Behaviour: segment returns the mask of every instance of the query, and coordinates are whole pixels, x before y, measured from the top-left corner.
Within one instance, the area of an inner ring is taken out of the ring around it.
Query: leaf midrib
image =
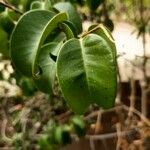
[[[89,83],[87,72],[86,65],[86,61],[85,63],[86,58],[83,44],[83,39],[79,39],[79,41],[81,48],[81,56],[83,64],[83,68],[85,72],[85,76],[87,85],[88,91],[90,95],[91,98],[91,95]]]

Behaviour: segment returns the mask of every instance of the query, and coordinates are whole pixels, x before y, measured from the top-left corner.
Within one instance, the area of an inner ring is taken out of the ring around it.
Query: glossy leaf
[[[32,3],[33,2],[38,0],[21,0],[21,4],[23,5],[23,8],[22,8],[24,12],[28,11],[28,9],[29,11]],[[17,0],[15,0],[15,1],[16,1]]]
[[[64,21],[64,23],[68,25],[68,26],[72,31],[74,35],[75,38],[76,36],[77,38],[78,34],[75,27],[72,22],[68,21]]]
[[[116,48],[114,39],[111,34],[111,33],[104,25],[100,24],[101,25],[92,25],[89,29],[89,33],[94,33],[104,38],[111,47],[112,52],[114,55],[114,59],[116,59]]]
[[[95,34],[90,34],[81,39],[72,39],[65,43],[60,52],[58,57],[57,64],[57,74],[59,81],[59,83],[65,98],[68,104],[73,111],[80,114],[84,113],[88,106],[93,103],[97,103],[99,106],[104,108],[104,109],[112,107],[114,104],[116,93],[117,76],[116,65],[114,57],[114,53],[112,52],[112,48],[103,37],[99,36]]]
[[[74,38],[74,34],[69,26],[69,25],[64,22],[65,23],[61,23],[60,26],[62,30],[62,32],[63,30],[66,35],[67,39],[69,39]]]
[[[58,24],[68,19],[66,13],[60,13],[56,15],[52,12],[44,10],[33,10],[26,13],[19,19],[18,23],[13,32],[11,40],[11,56],[16,68],[25,75],[28,76],[32,76],[36,77],[36,74],[39,73],[39,67],[37,63],[37,61],[40,51],[41,47],[48,36],[51,33],[57,28],[58,28]]]
[[[81,18],[80,17],[71,3],[67,2],[59,2],[61,3],[56,3],[53,7],[60,12],[67,12],[67,13],[69,17],[69,21],[72,22],[77,31],[77,33],[81,33],[82,31],[82,25]]]
[[[46,93],[51,94],[53,93],[53,87],[56,75],[56,63],[50,56],[51,53],[57,55],[58,52],[62,44],[63,43],[56,43],[52,42],[52,43],[46,45],[42,47],[41,51],[40,52],[38,60],[38,64],[42,70],[42,74],[37,79],[35,78],[34,80],[38,88],[42,91]]]

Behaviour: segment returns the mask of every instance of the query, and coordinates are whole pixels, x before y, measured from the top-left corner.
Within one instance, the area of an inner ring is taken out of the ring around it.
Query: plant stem
[[[135,108],[136,94],[136,89],[135,80],[133,76],[134,76],[135,69],[133,65],[132,67],[132,75],[130,81],[131,90],[130,99],[130,105],[128,114],[127,123],[130,124],[131,123],[131,119],[133,115],[133,111],[131,111]]]
[[[141,102],[141,110],[144,116],[147,116],[148,112],[147,103],[147,97],[148,89],[147,91],[148,87],[148,80],[146,72],[146,66],[147,62],[146,51],[145,44],[146,46],[146,37],[145,28],[146,24],[144,24],[144,17],[143,15],[144,11],[143,0],[140,0],[140,11],[139,9],[140,13],[140,18],[142,25],[144,28],[144,30],[142,32],[142,36],[143,52],[143,60],[144,58],[142,66],[143,72],[143,84],[141,84],[142,91]]]
[[[10,4],[6,1],[2,0],[4,1],[0,1],[0,4],[3,5],[3,6],[8,8],[12,10],[21,15],[24,14],[22,12]]]

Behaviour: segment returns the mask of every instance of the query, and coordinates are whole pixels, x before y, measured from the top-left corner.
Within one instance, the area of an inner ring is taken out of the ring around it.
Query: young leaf
[[[69,25],[64,22],[65,23],[61,23],[60,26],[65,33],[68,40],[69,39],[74,38],[74,34],[69,26]]]
[[[30,6],[30,9],[40,9],[47,10],[51,10],[52,5],[51,7],[51,1],[50,0],[46,0],[43,2],[36,0],[37,1],[33,1]]]
[[[38,71],[37,61],[41,47],[45,40],[51,32],[57,28],[58,28],[58,24],[66,20],[67,20],[67,14],[65,13],[60,13],[56,15],[52,12],[44,10],[33,10],[24,14],[18,22],[18,23],[13,32],[11,40],[11,56],[16,68],[25,75],[28,76],[32,76],[36,77],[36,73],[40,72]]]
[[[71,3],[67,2],[58,2],[60,3],[56,3],[53,7],[55,7],[53,8],[59,11],[60,12],[67,12],[67,13],[69,17],[69,20],[72,24],[73,22],[74,27],[75,27],[78,34],[82,32],[82,24],[80,16],[78,14],[75,9],[72,5]]]
[[[102,37],[95,34],[90,34],[81,39],[72,39],[66,42],[60,51],[57,61],[57,74],[59,82],[61,88],[65,98],[68,104],[73,111],[79,114],[81,114],[86,110],[89,105],[93,103],[97,103],[100,107],[107,108],[111,108],[114,104],[116,93],[117,76],[116,65],[114,55],[112,48],[108,42]]]
[[[39,1],[33,1],[30,6],[30,9],[44,9],[44,3]]]

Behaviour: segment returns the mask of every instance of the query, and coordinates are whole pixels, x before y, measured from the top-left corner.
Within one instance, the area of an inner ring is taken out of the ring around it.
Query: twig
[[[105,113],[112,112],[123,109],[123,105],[119,106],[118,106],[105,110],[103,110],[102,114]],[[99,110],[97,110],[84,117],[84,119],[85,121],[95,117],[98,115]]]
[[[123,88],[122,90],[122,85],[121,84],[117,85],[119,86],[119,90],[120,90],[117,95],[118,95],[117,98],[118,96],[117,103],[121,103],[121,95]],[[122,82],[121,73],[120,73],[118,61],[116,60],[117,69],[117,73],[119,81],[117,82],[121,83]]]
[[[96,150],[95,147],[94,141],[92,137],[90,138],[89,139],[90,145],[90,149],[92,150]]]
[[[84,32],[80,35],[80,39],[81,38],[89,34],[90,33],[94,32],[95,31],[100,27],[103,25],[101,24],[95,27],[89,31]]]
[[[21,15],[24,14],[22,12],[7,2],[3,0],[1,2],[0,0],[0,4],[12,10]]]
[[[100,109],[97,116],[97,119],[95,127],[95,134],[99,134],[101,129],[101,122],[103,110]]]
[[[68,118],[74,113],[70,111],[68,111],[55,117],[56,120],[62,122],[62,123],[65,122],[67,122],[65,121],[69,119]]]
[[[148,101],[147,96],[147,92],[148,80],[146,72],[146,66],[147,62],[146,51],[146,33],[145,29],[147,24],[145,24],[144,15],[144,7],[143,0],[140,0],[139,3],[140,7],[139,5],[140,20],[140,22],[141,22],[144,29],[145,30],[141,31],[142,37],[143,51],[144,55],[143,53],[143,58],[144,58],[142,66],[143,72],[143,80],[144,84],[141,84],[142,89],[141,104],[141,110],[144,116],[147,116],[148,112],[147,101]]]
[[[93,135],[86,135],[85,137],[88,139],[92,138],[94,140],[104,140],[113,138],[119,136],[124,136],[130,133],[131,132],[132,134],[132,131],[130,130],[126,130],[128,131],[123,131],[119,133],[116,132],[112,133],[105,134]]]
[[[148,126],[150,127],[150,122],[142,113],[137,110],[133,108],[132,109],[131,111],[141,118],[147,125]],[[124,105],[123,104],[123,108],[127,111],[129,111],[129,107],[128,107]]]
[[[121,142],[121,138],[123,138],[119,135],[121,135],[121,125],[122,124],[118,123],[116,125],[117,132],[117,136],[118,138],[117,143],[116,150],[120,150]]]
[[[97,24],[97,26],[96,26],[90,30],[82,33],[79,37],[82,38],[87,35],[94,32],[100,28],[101,28],[105,31],[103,32],[107,32],[107,31],[104,26],[103,24]],[[109,40],[114,43],[115,42],[113,38],[109,36]]]
[[[26,133],[27,126],[27,122],[29,115],[31,111],[31,109],[29,108],[24,107],[21,112],[20,117],[21,126],[22,130],[22,140],[25,141],[27,136],[27,131]],[[26,150],[27,148],[26,149],[26,144],[24,143],[22,143],[23,150],[24,148]]]
[[[5,100],[5,97],[2,101],[1,109],[2,113],[2,118],[1,129],[0,133],[1,131],[2,140],[7,141],[5,142],[11,143],[12,141],[10,137],[9,139],[6,135],[6,131],[8,120],[9,120],[7,112],[7,99],[8,101],[7,97]]]
[[[2,140],[3,140],[7,142],[12,142],[12,140],[6,136],[6,128],[8,120],[6,119],[5,118],[2,122],[1,126],[1,130]]]
[[[130,105],[128,115],[127,122],[128,124],[132,122],[130,121],[132,116],[133,116],[133,111],[132,111],[135,107],[136,93],[135,87],[136,89],[135,85],[135,81],[133,77],[135,71],[133,66],[132,68],[132,76],[130,80],[131,91],[130,98]]]
[[[125,105],[120,105],[122,106],[117,106],[113,108],[103,111],[103,113],[106,113],[115,111],[123,109],[127,111],[127,112],[131,111],[141,118],[141,120],[143,120],[147,125],[148,126],[150,127],[150,121],[140,112],[134,108],[130,109],[129,107]],[[97,116],[99,111],[94,111],[96,112],[93,112],[87,116],[84,117],[84,119],[85,121],[95,117]]]

